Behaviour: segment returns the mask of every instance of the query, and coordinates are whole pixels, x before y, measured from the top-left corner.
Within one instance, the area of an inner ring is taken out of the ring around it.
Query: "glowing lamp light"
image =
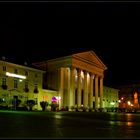
[[[128,103],[129,106],[131,104],[129,100]]]
[[[62,97],[53,96],[52,98],[52,102],[56,102],[60,100],[61,98]]]
[[[43,101],[47,101],[48,97],[49,96],[43,96]]]
[[[20,75],[19,75],[12,73],[6,72],[6,76],[19,78],[24,79],[26,79],[26,76]]]
[[[54,95],[52,98],[52,102],[56,102],[57,100],[57,99]]]
[[[61,98],[60,96],[55,98],[58,100],[62,99]]]
[[[112,102],[109,104],[113,105],[116,103]]]

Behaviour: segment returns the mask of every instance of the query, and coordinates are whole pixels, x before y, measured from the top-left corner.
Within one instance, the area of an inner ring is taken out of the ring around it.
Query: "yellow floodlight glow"
[[[111,105],[115,105],[115,103],[113,102],[110,103]]]
[[[19,75],[12,73],[6,72],[6,76],[19,78],[24,79],[26,79],[26,76],[20,75]]]

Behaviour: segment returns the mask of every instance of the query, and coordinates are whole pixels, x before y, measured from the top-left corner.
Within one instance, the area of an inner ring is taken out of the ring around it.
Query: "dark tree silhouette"
[[[44,101],[42,101],[41,103],[40,101],[41,108],[42,106],[42,111],[45,111],[45,109],[48,105],[48,102]]]

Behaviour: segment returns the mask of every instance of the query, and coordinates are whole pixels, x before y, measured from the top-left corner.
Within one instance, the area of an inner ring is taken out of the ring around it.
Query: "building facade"
[[[103,107],[106,108],[118,108],[119,106],[119,90],[114,88],[109,88],[111,87],[104,86],[103,89]]]
[[[61,98],[59,104],[59,108],[68,107],[69,109],[74,106],[80,107],[82,106],[86,108],[88,108],[86,107],[98,109],[99,108],[103,108],[103,84],[104,72],[107,68],[103,63],[92,50],[87,52],[79,53],[68,56],[50,60],[36,63],[33,63],[34,66],[47,72],[46,75],[47,75],[45,81],[48,89],[52,89],[58,91],[59,97]]]
[[[19,100],[21,101],[20,105],[23,106],[27,103],[27,100],[34,100],[35,102],[35,104],[34,109],[41,110],[40,102],[43,101],[49,101],[51,104],[51,100],[53,96],[57,96],[58,92],[57,91],[47,90],[46,90],[42,88],[43,82],[43,74],[46,72],[44,71],[33,68],[25,66],[23,66],[11,63],[4,61],[1,60],[0,63],[0,97],[1,103],[5,104],[5,106],[12,107],[13,107],[14,101],[15,103],[18,99]]]
[[[119,107],[122,108],[140,108],[140,88],[139,84],[133,84],[129,85],[124,85],[116,87],[119,89],[119,98],[120,102]]]
[[[104,86],[103,85],[104,72],[107,68],[103,63],[92,50],[87,52],[79,53],[64,57],[54,59],[46,61],[34,63],[33,64],[36,68],[29,67],[26,65],[22,66],[4,61],[0,61],[0,84],[1,82],[0,91],[0,100],[2,101],[10,107],[11,106],[12,108],[14,100],[22,100],[20,105],[24,106],[27,102],[27,100],[34,100],[35,104],[34,109],[41,110],[40,102],[46,101],[50,104],[55,102],[59,105],[59,109],[66,108],[70,110],[74,107],[79,108],[83,107],[86,108],[91,108],[95,109],[106,108],[118,107],[118,99],[119,101],[118,92],[119,90],[112,88]]]

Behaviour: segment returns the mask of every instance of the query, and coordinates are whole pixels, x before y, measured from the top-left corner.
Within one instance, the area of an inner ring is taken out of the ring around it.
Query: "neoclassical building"
[[[103,108],[103,84],[104,72],[107,68],[103,63],[93,51],[89,51],[85,52],[79,53],[64,57],[54,59],[46,61],[33,63],[33,65],[42,70],[46,71],[46,75],[44,78],[44,82],[46,86],[46,88],[58,91],[59,97],[60,97],[59,106],[60,109],[64,107],[66,107],[70,108],[73,106],[81,107],[81,106],[85,107],[96,108],[94,109]]]

